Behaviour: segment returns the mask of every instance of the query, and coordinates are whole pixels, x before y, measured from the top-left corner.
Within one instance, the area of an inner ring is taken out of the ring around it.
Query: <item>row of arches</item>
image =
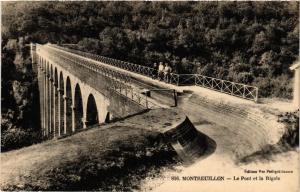
[[[99,113],[96,100],[95,99],[95,93],[87,92],[86,91],[82,92],[82,85],[80,82],[76,82],[71,75],[61,69],[56,65],[39,55],[38,54],[37,60],[40,68],[39,72],[41,73],[40,77],[41,113],[41,120],[43,135],[47,137],[58,137],[63,135],[70,134],[81,129],[97,124],[105,122],[103,119],[109,120],[109,117],[101,118],[103,115]],[[107,110],[102,111],[108,116]]]

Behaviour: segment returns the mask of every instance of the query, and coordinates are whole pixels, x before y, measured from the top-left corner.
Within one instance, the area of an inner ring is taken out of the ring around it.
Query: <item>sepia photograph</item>
[[[1,0],[1,130],[0,191],[87,191],[196,192],[262,192],[299,192],[299,118],[300,96],[299,29],[299,1],[55,1],[9,1]]]

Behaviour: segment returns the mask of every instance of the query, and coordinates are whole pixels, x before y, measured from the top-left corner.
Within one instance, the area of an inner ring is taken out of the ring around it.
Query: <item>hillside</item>
[[[299,40],[299,28],[298,23],[299,7],[297,2],[133,2],[33,2],[29,4],[22,2],[4,2],[2,7],[3,11],[3,26],[2,30],[4,43],[9,39],[16,39],[23,36],[26,42],[50,43],[73,43],[78,44],[80,49],[107,56],[144,65],[151,65],[155,62],[161,61],[171,63],[174,70],[180,73],[196,73],[242,83],[255,85],[259,87],[261,96],[291,97],[290,73],[288,67],[298,58]]]
[[[48,141],[21,149],[7,152],[1,154],[1,171],[0,186],[1,190],[24,190],[28,191],[35,190],[57,190],[61,191],[76,190],[122,191],[128,191],[139,188],[141,179],[158,173],[162,167],[171,167],[175,164],[179,163],[176,153],[168,142],[166,142],[162,133],[160,130],[166,130],[173,129],[184,120],[185,116],[173,110],[158,109],[122,120],[118,122],[92,128],[62,139]]]

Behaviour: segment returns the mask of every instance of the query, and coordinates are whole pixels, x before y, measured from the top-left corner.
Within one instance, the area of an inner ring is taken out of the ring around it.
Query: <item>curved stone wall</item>
[[[273,114],[263,111],[258,107],[257,107],[227,103],[220,101],[211,100],[207,98],[196,95],[192,95],[188,100],[179,101],[179,107],[188,115],[201,117],[207,121],[216,124],[218,128],[230,129],[235,135],[233,139],[238,143],[240,141],[241,145],[236,147],[241,148],[236,150],[238,154],[236,154],[238,158],[248,155],[261,149],[267,145],[271,144],[275,144],[278,142],[284,131],[284,125],[277,122],[277,116]],[[226,135],[223,137],[227,137]]]

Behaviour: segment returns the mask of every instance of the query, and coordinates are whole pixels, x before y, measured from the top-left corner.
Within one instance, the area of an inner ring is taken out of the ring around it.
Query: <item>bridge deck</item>
[[[223,93],[250,100],[257,102],[258,98],[258,88],[254,86],[233,82],[212,77],[205,76],[200,74],[181,74],[171,73],[169,79],[170,79],[169,83],[176,85],[194,85],[202,87]],[[69,49],[65,47],[55,46],[57,45],[50,45],[60,50],[64,50],[70,52],[89,58],[108,64],[112,66],[116,66],[117,68],[126,69],[124,70],[144,75],[142,76],[152,77],[156,70],[152,68],[144,66],[126,62],[114,59],[92,54],[72,49]]]
[[[103,75],[107,76],[117,82],[118,86],[116,84],[115,91],[129,98],[134,97],[134,99],[139,98],[141,99],[143,103],[138,103],[144,105],[146,101],[148,104],[148,108],[162,108],[160,107],[166,108],[174,104],[169,105],[169,104],[165,102],[161,102],[164,98],[160,96],[160,99],[153,99],[152,97],[148,97],[142,94],[146,90],[153,90],[170,91],[166,97],[173,97],[173,90],[166,87],[162,87],[161,85],[156,85],[147,81],[142,80],[143,76],[135,73],[124,70],[114,66],[109,65],[105,63],[101,62],[76,54],[63,50],[57,49],[51,46],[47,46],[48,51],[46,50],[45,54],[50,54],[52,59],[59,63],[70,63],[73,65],[79,64],[80,65],[91,69],[98,72]],[[167,90],[160,90],[165,89]]]
[[[99,63],[109,69],[120,72],[120,73],[125,74],[131,77],[131,81],[135,81],[130,85],[132,86],[140,92],[141,92],[145,89],[172,89],[177,91],[178,92],[185,92],[185,91],[197,93],[209,98],[221,99],[227,101],[233,101],[239,103],[249,103],[249,100],[247,100],[227,94],[210,89],[205,88],[197,86],[187,85],[189,86],[179,86],[172,84],[166,83],[138,73],[130,71],[102,62],[77,54],[67,51],[60,49],[58,50],[61,51],[83,60],[87,62],[94,62]],[[164,106],[162,107],[167,107],[166,105],[160,104],[156,101],[152,101],[157,105]],[[50,47],[55,49],[59,49],[55,46],[50,45]]]

